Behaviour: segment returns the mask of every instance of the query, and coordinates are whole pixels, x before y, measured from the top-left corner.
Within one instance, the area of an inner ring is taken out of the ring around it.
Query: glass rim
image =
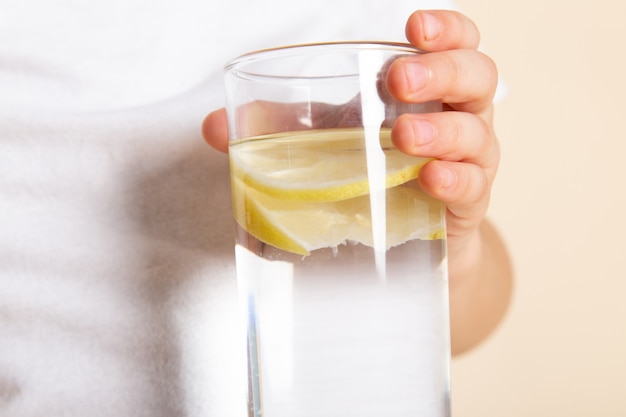
[[[262,49],[251,51],[238,56],[227,61],[224,67],[224,71],[228,71],[250,62],[256,62],[265,59],[290,56],[303,55],[309,53],[313,50],[323,48],[329,48],[329,50],[382,50],[412,53],[424,53],[426,52],[406,42],[384,41],[370,41],[362,40],[360,41],[338,41],[291,44]]]

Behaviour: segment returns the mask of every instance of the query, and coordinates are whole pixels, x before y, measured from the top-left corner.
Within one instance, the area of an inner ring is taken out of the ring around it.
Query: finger
[[[392,129],[392,139],[395,146],[402,151],[410,155],[434,158],[447,161],[458,161],[476,164],[489,171],[489,176],[494,175],[499,161],[499,147],[491,126],[482,119],[472,114],[464,112],[444,112],[440,113],[414,114],[402,114],[396,121]]]
[[[222,152],[228,152],[228,128],[227,117],[225,109],[223,108],[215,111],[206,116],[202,123],[201,131],[206,142],[214,148]]]
[[[483,217],[488,207],[491,181],[486,174],[479,166],[469,163],[434,160],[422,167],[418,180],[421,187],[425,192],[446,205],[448,213],[448,229],[450,233],[456,233],[460,228],[469,229],[475,226]]]
[[[411,15],[407,21],[405,32],[408,40],[415,46],[425,51],[440,51],[452,49],[463,49],[467,48],[474,49],[478,47],[480,40],[480,34],[478,29],[474,22],[462,14],[454,11],[444,10],[429,10],[427,11],[417,11]]]
[[[468,49],[454,50],[402,57],[392,62],[387,75],[387,87],[390,93],[399,100],[407,102],[424,102],[434,100],[440,100],[457,110],[475,113],[485,112],[490,113],[497,84],[497,69],[494,62],[487,56],[480,52]]]

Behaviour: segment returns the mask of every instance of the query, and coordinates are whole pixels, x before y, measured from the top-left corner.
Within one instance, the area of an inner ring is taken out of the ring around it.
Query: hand
[[[493,129],[493,98],[497,84],[497,69],[492,60],[477,50],[480,38],[479,31],[472,21],[460,13],[449,11],[417,11],[409,17],[406,27],[407,38],[414,46],[430,53],[399,58],[392,63],[388,70],[386,84],[388,91],[399,100],[407,102],[423,102],[437,100],[443,103],[445,112],[424,114],[404,114],[397,119],[392,129],[392,139],[397,148],[408,154],[436,158],[420,170],[419,182],[424,191],[446,204],[449,262],[452,345],[453,354],[466,351],[485,338],[501,320],[510,300],[512,273],[508,255],[497,232],[485,220],[491,189],[500,159],[499,145]],[[203,122],[202,131],[207,142],[216,149],[226,152],[228,140],[226,113],[222,108],[208,115]]]

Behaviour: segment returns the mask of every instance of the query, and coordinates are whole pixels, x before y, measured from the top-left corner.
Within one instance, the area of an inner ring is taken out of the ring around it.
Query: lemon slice
[[[233,190],[233,204],[236,222],[249,233],[261,241],[282,250],[303,255],[309,255],[311,251],[322,248],[333,248],[349,241],[358,242],[373,248],[372,227],[369,195],[332,202],[313,203],[309,202],[280,200],[260,192],[234,176],[232,180]],[[408,186],[399,186],[388,190],[386,197],[386,210],[387,214],[386,237],[387,249],[413,239],[438,239],[444,236],[442,228],[443,206],[419,190]]]
[[[369,192],[366,161],[362,129],[350,128],[351,129],[319,130],[297,132],[297,138],[293,139],[294,133],[240,143],[231,143],[231,175],[238,178],[251,187],[270,196],[286,200],[328,202],[343,200],[363,195]],[[430,159],[414,157],[404,154],[392,146],[389,129],[382,129],[381,134],[381,146],[386,156],[386,187],[390,188],[417,178],[420,170]]]

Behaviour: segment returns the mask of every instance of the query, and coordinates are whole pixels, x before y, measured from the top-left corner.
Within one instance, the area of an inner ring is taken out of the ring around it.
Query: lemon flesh
[[[338,130],[329,131],[298,132],[297,138],[284,136],[231,144],[230,155],[234,215],[238,224],[251,235],[265,243],[286,251],[306,256],[316,249],[337,247],[348,242],[356,242],[373,247],[372,223],[366,161],[361,129]],[[443,206],[415,187],[413,179],[417,177],[421,168],[428,160],[404,155],[391,146],[388,130],[381,135],[381,146],[385,152],[387,169],[385,173],[386,241],[387,249],[413,239],[443,239]]]

